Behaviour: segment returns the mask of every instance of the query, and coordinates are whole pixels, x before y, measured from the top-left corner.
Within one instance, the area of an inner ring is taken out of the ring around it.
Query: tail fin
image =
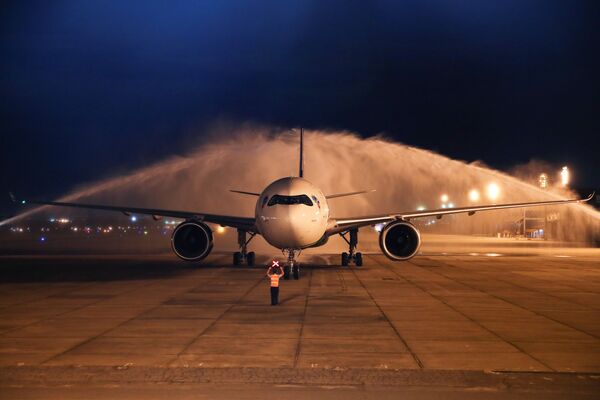
[[[299,177],[302,178],[303,178],[303,129],[301,126],[300,131],[300,142],[299,165]]]

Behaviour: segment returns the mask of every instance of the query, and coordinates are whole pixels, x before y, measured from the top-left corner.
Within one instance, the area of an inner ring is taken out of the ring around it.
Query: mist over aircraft
[[[434,217],[438,219],[450,214],[466,213],[472,215],[478,212],[502,209],[586,202],[592,198],[593,194],[585,199],[575,199],[499,204],[390,213],[365,216],[361,215],[332,219],[328,199],[367,194],[369,190],[325,195],[320,189],[304,177],[304,133],[301,128],[300,137],[298,175],[277,179],[259,193],[240,189],[233,189],[232,192],[257,198],[254,217],[245,217],[198,212],[65,202],[30,200],[20,200],[23,205],[27,203],[122,212],[127,215],[136,214],[146,214],[156,218],[165,217],[184,219],[175,229],[171,237],[171,247],[175,254],[183,260],[195,262],[203,259],[210,254],[214,243],[214,235],[208,223],[237,229],[239,250],[233,254],[233,264],[255,265],[255,252],[249,251],[249,244],[256,235],[260,235],[272,246],[286,252],[287,262],[284,269],[285,278],[300,278],[300,267],[295,258],[302,249],[324,246],[332,235],[341,235],[348,244],[348,251],[341,254],[341,264],[361,266],[363,262],[361,253],[357,251],[359,229],[364,227],[385,224],[379,235],[379,246],[384,255],[395,261],[408,260],[417,254],[422,241],[419,231],[410,221],[415,218]]]

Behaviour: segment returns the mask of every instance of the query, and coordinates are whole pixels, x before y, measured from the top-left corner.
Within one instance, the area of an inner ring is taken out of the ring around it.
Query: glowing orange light
[[[470,201],[474,202],[479,201],[480,197],[480,195],[479,193],[476,189],[472,189],[469,193],[469,197]]]
[[[570,174],[569,170],[567,166],[563,166],[560,173],[562,186],[565,187],[569,184]]]
[[[490,200],[495,200],[499,197],[500,193],[500,189],[498,185],[495,183],[490,183],[487,187],[487,195]]]

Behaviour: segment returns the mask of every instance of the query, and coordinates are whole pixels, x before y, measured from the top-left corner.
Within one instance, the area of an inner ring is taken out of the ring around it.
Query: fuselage
[[[287,177],[275,181],[264,189],[257,201],[255,213],[257,228],[266,241],[273,246],[282,249],[301,249],[313,246],[323,239],[327,228],[329,217],[329,209],[325,195],[314,185],[305,179],[297,177]]]

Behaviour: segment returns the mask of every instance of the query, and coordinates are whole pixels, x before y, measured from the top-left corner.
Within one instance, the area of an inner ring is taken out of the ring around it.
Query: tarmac
[[[433,247],[407,262],[393,262],[380,254],[365,254],[363,267],[340,267],[338,255],[307,254],[301,257],[302,278],[282,282],[279,306],[270,306],[266,266],[271,258],[259,257],[260,267],[231,267],[230,254],[213,254],[199,266],[183,263],[170,256],[0,256],[0,398],[80,398],[85,397],[164,398],[171,387],[182,399],[203,393],[212,398],[265,398],[264,393],[279,393],[279,398],[303,398],[308,395],[332,398],[364,398],[373,389],[378,398],[394,397],[435,398],[441,393],[458,398],[534,398],[600,398],[600,249],[556,248],[517,245],[506,242],[480,243],[474,252],[455,246],[443,252]]]

